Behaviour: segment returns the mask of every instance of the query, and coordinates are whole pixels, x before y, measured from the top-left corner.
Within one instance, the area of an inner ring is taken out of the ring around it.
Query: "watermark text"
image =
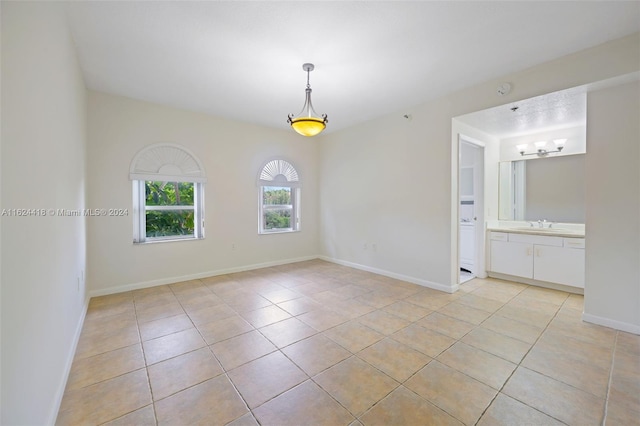
[[[47,216],[52,217],[108,217],[129,216],[129,209],[125,208],[74,209],[52,208],[10,208],[8,209],[1,209],[0,216],[5,217],[43,217]]]

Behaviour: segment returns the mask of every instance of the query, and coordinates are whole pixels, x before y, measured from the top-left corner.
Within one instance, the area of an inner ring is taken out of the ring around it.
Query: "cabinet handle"
[[[532,250],[531,248],[527,248],[526,253],[527,256],[531,256],[532,254]]]
[[[536,249],[536,257],[540,257],[540,249]]]

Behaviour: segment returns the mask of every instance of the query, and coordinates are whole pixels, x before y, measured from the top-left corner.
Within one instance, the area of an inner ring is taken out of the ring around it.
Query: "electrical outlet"
[[[363,245],[363,250],[364,250],[366,251],[368,247],[368,245],[369,244],[365,243]]]
[[[234,243],[232,243],[231,248],[233,250],[237,249],[236,248],[236,244]]]

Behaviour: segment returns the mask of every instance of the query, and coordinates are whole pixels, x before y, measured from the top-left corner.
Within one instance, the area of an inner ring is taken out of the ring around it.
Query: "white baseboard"
[[[64,394],[75,355],[88,309],[90,297],[87,297],[84,304],[74,335],[72,343],[67,355],[67,359],[65,364],[63,378],[56,392],[54,400],[47,424],[51,425],[55,425]]]
[[[637,325],[619,321],[594,315],[585,313],[582,313],[582,319],[583,321],[607,327],[626,332],[638,335],[640,335],[640,325]]]
[[[449,293],[454,293],[459,289],[459,285],[449,286],[413,277],[364,265],[325,256],[318,256],[319,259],[365,271],[412,283],[437,290]]]
[[[242,266],[180,276],[176,276],[153,280],[110,287],[103,289],[94,290],[90,292],[90,297],[94,297],[107,295],[145,288],[191,280],[205,278],[214,276],[240,272],[298,262],[311,260],[319,258],[318,256],[307,256],[303,257],[282,260]]]
[[[584,295],[584,289],[579,287],[568,286],[566,285],[537,280],[505,274],[494,272],[489,272],[488,275],[489,277],[531,285],[570,293]]]

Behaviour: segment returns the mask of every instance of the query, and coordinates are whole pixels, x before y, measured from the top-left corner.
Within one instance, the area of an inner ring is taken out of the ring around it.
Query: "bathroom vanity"
[[[492,226],[488,231],[488,270],[490,276],[541,286],[561,289],[579,293],[583,292],[585,277],[585,243],[584,230],[576,229],[543,228],[527,226],[512,226]]]

